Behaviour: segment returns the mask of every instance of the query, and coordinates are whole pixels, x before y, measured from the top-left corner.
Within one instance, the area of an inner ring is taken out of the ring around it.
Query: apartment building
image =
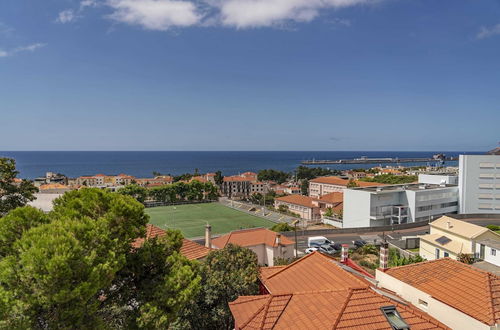
[[[457,213],[458,209],[458,187],[454,185],[408,184],[401,185],[389,185],[376,187],[352,188],[344,190],[344,212],[343,216],[344,228],[361,227],[367,227],[406,223],[422,221],[430,221],[437,218],[442,215],[446,214]]]
[[[459,198],[460,208],[460,213],[464,213],[468,214],[475,213],[500,213],[500,155],[490,154],[492,155],[459,155],[459,184],[460,194]]]
[[[239,176],[227,176],[223,178],[223,182],[220,187],[221,194],[231,198],[247,198],[251,195],[251,191],[252,181],[250,178]]]
[[[351,181],[346,179],[341,178],[336,176],[325,176],[316,178],[309,181],[309,196],[311,197],[318,198],[324,195],[334,192],[343,192],[343,190],[347,188]],[[354,183],[359,187],[365,187],[382,186],[383,184],[371,182],[357,181],[352,181]]]
[[[430,223],[430,230],[429,234],[420,236],[420,244],[419,255],[428,260],[432,260],[447,257],[451,257],[456,259],[459,254],[466,254],[478,257],[481,250],[484,258],[484,247],[479,244],[476,248],[476,241],[483,241],[490,240],[500,243],[500,235],[484,227],[463,221],[458,220],[448,216],[444,216]]]

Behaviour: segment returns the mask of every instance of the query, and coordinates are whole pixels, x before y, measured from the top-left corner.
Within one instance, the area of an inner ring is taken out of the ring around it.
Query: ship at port
[[[371,158],[366,156],[362,156],[359,158],[350,159],[328,160],[318,160],[314,159],[300,162],[304,165],[313,165],[336,164],[371,164],[394,163],[419,163],[430,162],[443,164],[446,161],[454,161],[458,159],[458,157],[446,157],[446,155],[442,153],[437,154],[433,154],[432,158],[399,158],[397,157],[393,158],[389,157],[381,158]]]

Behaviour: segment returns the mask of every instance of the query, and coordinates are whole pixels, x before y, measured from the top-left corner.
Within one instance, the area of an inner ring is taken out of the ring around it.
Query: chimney
[[[384,271],[388,269],[389,268],[388,265],[389,251],[388,244],[389,243],[385,242],[380,246],[380,263],[379,268]]]
[[[447,221],[446,224],[447,229],[451,229],[452,225],[451,227],[451,221]]]
[[[211,248],[211,226],[207,223],[205,227],[205,245],[206,247]]]
[[[347,261],[348,257],[348,247],[350,247],[346,244],[342,244],[341,251],[341,263],[345,263]]]

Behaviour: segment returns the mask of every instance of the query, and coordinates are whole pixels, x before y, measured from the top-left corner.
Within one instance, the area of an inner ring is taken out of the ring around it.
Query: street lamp
[[[298,249],[297,232],[297,224],[299,221],[300,220],[296,219],[292,222],[292,224],[294,227],[295,244],[295,256],[297,259],[298,255]]]

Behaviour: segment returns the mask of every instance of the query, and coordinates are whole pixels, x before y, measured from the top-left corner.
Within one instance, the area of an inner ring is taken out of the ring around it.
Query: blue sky
[[[500,0],[261,0],[1,0],[0,8],[0,150],[444,150],[477,151],[492,149],[499,140],[500,98]]]

